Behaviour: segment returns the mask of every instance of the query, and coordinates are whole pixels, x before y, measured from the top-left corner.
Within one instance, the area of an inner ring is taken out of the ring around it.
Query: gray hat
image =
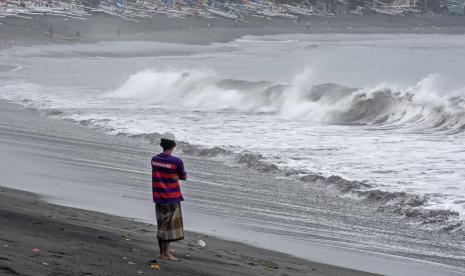
[[[175,141],[175,135],[169,132],[165,132],[165,133],[161,135],[161,139],[165,139]]]

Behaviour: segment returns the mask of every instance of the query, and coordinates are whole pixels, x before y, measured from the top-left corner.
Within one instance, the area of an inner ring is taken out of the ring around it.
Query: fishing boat
[[[199,9],[195,9],[193,14],[194,15],[208,19],[215,19],[216,17],[210,13],[208,11]]]
[[[267,10],[269,11],[265,10],[263,11],[259,11],[256,13],[267,17],[276,17],[292,19],[296,19],[299,18],[295,15],[289,14],[282,12],[278,12]]]
[[[313,9],[312,7],[308,8],[298,7],[290,5],[283,4],[282,7],[286,9],[287,13],[288,13],[300,16],[309,16],[314,14]]]
[[[214,15],[225,18],[232,19],[238,19],[238,16],[236,14],[225,12],[209,7],[208,9],[207,7],[208,12],[209,12]]]

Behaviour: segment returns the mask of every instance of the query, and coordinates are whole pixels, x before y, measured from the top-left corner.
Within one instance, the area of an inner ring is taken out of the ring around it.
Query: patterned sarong
[[[182,218],[181,205],[180,203],[156,203],[155,210],[156,208],[157,230],[158,228],[157,237],[158,239],[163,241],[170,242],[179,240],[184,239],[183,220]]]

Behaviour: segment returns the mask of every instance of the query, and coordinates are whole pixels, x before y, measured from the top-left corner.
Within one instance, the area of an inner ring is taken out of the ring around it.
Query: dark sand
[[[302,260],[283,254],[189,232],[185,240],[174,243],[175,254],[180,257],[180,261],[159,261],[160,269],[152,269],[147,261],[156,256],[155,226],[105,214],[59,206],[43,202],[34,194],[0,187],[0,275],[143,275],[274,275],[336,275],[353,276],[375,275]],[[206,248],[196,245],[199,238],[206,242]],[[33,253],[32,248],[37,248],[41,252]]]

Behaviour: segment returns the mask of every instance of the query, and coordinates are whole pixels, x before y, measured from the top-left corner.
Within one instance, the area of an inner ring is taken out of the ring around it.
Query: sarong
[[[155,207],[156,211],[157,229],[157,238],[162,241],[170,242],[184,239],[183,218],[182,220],[181,203],[156,203]]]

